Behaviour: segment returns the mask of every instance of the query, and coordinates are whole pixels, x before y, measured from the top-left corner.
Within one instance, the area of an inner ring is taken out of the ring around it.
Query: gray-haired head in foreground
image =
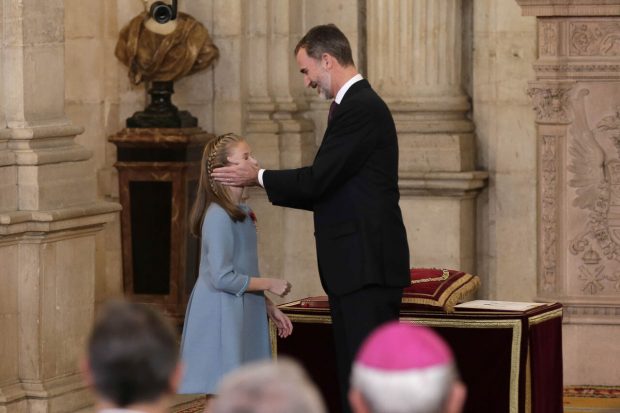
[[[316,386],[310,380],[299,364],[290,359],[279,358],[277,362],[267,360],[248,364],[232,372],[225,376],[219,386],[216,397],[212,403],[210,413],[326,413],[325,406]]]

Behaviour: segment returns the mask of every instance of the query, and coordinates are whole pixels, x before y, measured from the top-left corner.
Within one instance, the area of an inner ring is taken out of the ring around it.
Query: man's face
[[[300,48],[297,54],[296,60],[301,73],[304,75],[304,86],[317,89],[317,93],[326,99],[332,99],[334,96],[331,90],[331,74],[322,66],[322,60],[316,60],[307,55],[305,48]]]

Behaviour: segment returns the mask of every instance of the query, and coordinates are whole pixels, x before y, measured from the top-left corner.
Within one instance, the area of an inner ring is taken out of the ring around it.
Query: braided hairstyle
[[[230,149],[235,145],[245,140],[236,134],[228,133],[217,137],[208,142],[204,149],[201,162],[201,167],[200,178],[195,202],[194,202],[190,216],[190,229],[192,234],[197,237],[200,237],[203,218],[209,205],[214,202],[221,206],[229,215],[233,221],[244,221],[246,216],[245,212],[234,203],[226,186],[213,179],[212,174],[213,170],[219,167],[227,166],[229,163],[227,159],[230,155]]]

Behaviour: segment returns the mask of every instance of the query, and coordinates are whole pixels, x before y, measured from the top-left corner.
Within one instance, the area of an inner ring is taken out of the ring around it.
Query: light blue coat
[[[262,292],[246,292],[250,276],[258,276],[257,240],[255,224],[249,216],[242,222],[233,222],[225,210],[213,202],[207,209],[202,226],[202,242],[199,275],[188,303],[181,344],[181,357],[184,363],[185,371],[178,393],[214,393],[222,376],[246,362],[270,357],[270,348],[265,300]],[[251,209],[242,203],[241,207],[247,214]]]

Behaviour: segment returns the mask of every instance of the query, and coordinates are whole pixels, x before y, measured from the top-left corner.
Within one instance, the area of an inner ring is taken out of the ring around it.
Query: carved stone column
[[[260,0],[245,3],[246,29],[246,61],[255,63],[246,67],[247,95],[245,135],[262,167],[279,169],[294,168],[311,164],[316,150],[313,122],[303,116],[307,106],[303,97],[301,74],[297,71],[293,56],[293,50],[297,42],[303,35],[302,15],[298,2],[290,0]],[[315,255],[311,213],[290,209],[275,208],[269,203],[263,190],[254,190],[250,201],[258,216],[261,271],[272,276],[282,276],[296,285],[292,296],[300,297],[321,294]]]
[[[517,0],[526,15],[537,15],[538,39],[538,59],[535,65],[536,81],[531,82],[528,91],[537,114],[539,194],[538,263],[538,294],[540,299],[561,301],[565,306],[564,352],[565,358],[565,381],[569,384],[617,384],[618,375],[609,366],[609,355],[619,351],[620,330],[620,181],[618,177],[620,157],[620,1],[552,0]],[[587,349],[587,358],[583,356],[583,349]]]
[[[295,6],[295,2],[288,0],[261,0],[247,4],[247,58],[249,62],[263,62],[247,68],[248,90],[247,104],[248,120],[246,124],[247,135],[254,145],[264,167],[289,168],[301,166],[312,161],[315,148],[312,122],[302,117],[306,106],[300,96],[301,81],[295,68],[292,53],[297,40],[304,34],[298,30],[302,26],[299,13]]]
[[[2,128],[0,134],[0,278],[0,411],[74,411],[89,404],[89,397],[78,371],[78,360],[92,322],[94,307],[95,235],[120,207],[116,204],[101,202],[96,199],[95,171],[89,161],[91,152],[75,142],[75,136],[83,130],[71,124],[64,115],[64,0],[48,0],[43,7],[37,1],[5,0],[3,9],[2,90],[3,101]]]
[[[399,136],[401,202],[409,239],[413,266],[447,267],[475,272],[475,198],[485,183],[487,172],[475,171],[474,125],[464,116],[470,108],[467,95],[463,92],[461,70],[462,0],[399,0],[387,2],[380,0],[367,0],[368,77],[372,85],[387,102],[394,116]]]
[[[8,147],[8,140],[10,136],[10,132],[6,127],[6,120],[4,112],[4,101],[0,98],[0,195],[0,211],[16,209],[17,205],[17,195],[16,184],[17,180],[14,154]],[[0,8],[0,53],[2,53],[4,42],[4,27],[3,8]],[[5,95],[3,67],[0,63],[0,97]]]

